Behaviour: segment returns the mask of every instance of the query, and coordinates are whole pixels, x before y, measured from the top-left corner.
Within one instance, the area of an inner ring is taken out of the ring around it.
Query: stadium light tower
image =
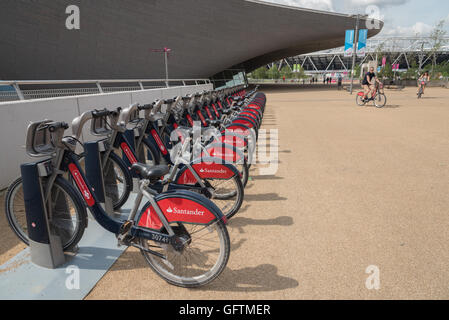
[[[360,19],[365,19],[369,16],[367,15],[355,14],[357,15],[351,15],[352,18],[356,18],[355,35],[354,34],[355,40],[354,38],[353,56],[352,65],[351,76],[350,93],[352,96],[353,92],[353,86],[354,72],[354,68],[356,60],[358,44],[358,39],[359,25]]]

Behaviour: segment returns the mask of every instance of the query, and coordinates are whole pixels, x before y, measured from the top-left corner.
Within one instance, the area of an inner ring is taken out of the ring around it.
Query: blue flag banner
[[[354,41],[354,37],[355,31],[353,30],[346,30],[345,45],[345,57],[349,57],[352,56],[353,52]]]
[[[367,38],[368,34],[368,30],[366,29],[361,29],[359,32],[358,46],[357,51],[357,55],[360,57],[364,57],[366,54]]]

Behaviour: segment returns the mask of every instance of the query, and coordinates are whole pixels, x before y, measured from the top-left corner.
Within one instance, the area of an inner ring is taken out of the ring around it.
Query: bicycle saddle
[[[140,163],[134,163],[131,168],[131,172],[136,174],[140,176],[144,179],[147,179],[151,181],[157,180],[163,177],[167,174],[168,174],[170,170],[168,166],[164,165],[151,166]]]

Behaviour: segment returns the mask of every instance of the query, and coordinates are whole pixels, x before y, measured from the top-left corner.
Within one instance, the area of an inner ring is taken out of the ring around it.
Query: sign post
[[[350,93],[352,96],[353,92],[353,85],[354,73],[354,69],[356,57],[356,48],[358,36],[359,17],[357,14],[356,25],[354,40],[352,58],[353,56],[352,65],[351,76]]]
[[[351,75],[350,93],[352,96],[353,92],[353,86],[354,72],[354,68],[356,60],[359,36],[359,24],[360,18],[365,17],[367,17],[359,14],[357,14],[356,16],[355,14],[356,20],[355,34],[353,34],[353,45],[352,58],[353,56]],[[348,30],[346,35],[348,38],[348,31],[350,31],[355,32],[352,30]],[[364,42],[364,49],[366,46],[366,39]],[[362,36],[365,37],[365,32],[364,30]],[[367,29],[366,31],[366,38],[367,36]]]

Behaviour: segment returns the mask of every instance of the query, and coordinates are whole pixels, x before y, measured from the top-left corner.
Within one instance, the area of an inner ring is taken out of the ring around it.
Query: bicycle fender
[[[248,138],[239,134],[232,132],[225,132],[219,137],[215,140],[218,143],[222,143],[231,145],[238,148],[243,148],[248,146]]]
[[[226,223],[226,218],[218,207],[210,200],[196,193],[185,190],[180,190],[178,191],[161,194],[155,197],[155,200],[165,217],[169,223],[192,223],[204,225],[209,225],[217,221],[222,220]],[[142,209],[138,219],[138,227],[141,227],[156,230],[161,230],[163,225],[151,203],[148,202]]]
[[[159,148],[153,140],[146,137],[144,139],[147,144],[152,152],[155,156],[156,159],[153,159],[155,163],[156,164],[160,164],[161,157]],[[140,158],[140,155],[137,156]]]
[[[200,178],[205,179],[219,179],[226,180],[230,179],[236,175],[240,175],[239,171],[235,167],[235,166],[229,163],[223,163],[223,160],[218,158],[204,158],[198,159],[190,163],[193,168]],[[196,179],[192,173],[187,166],[183,166],[178,172],[175,181],[178,184],[195,185],[198,183]]]
[[[231,123],[230,125],[226,126],[226,130],[232,131],[239,134],[247,136],[250,135],[250,128],[247,126],[243,124],[239,123]]]
[[[250,119],[249,117],[244,116],[240,116],[238,117],[232,121],[232,124],[241,124],[246,126],[251,129],[257,127],[256,122],[255,124],[254,119]]]
[[[206,158],[210,157],[215,158],[219,158],[225,161],[232,163],[241,163],[246,161],[245,157],[243,152],[234,146],[228,144],[220,143],[213,143],[205,147],[207,152],[207,153],[203,152],[201,155],[201,158]]]

